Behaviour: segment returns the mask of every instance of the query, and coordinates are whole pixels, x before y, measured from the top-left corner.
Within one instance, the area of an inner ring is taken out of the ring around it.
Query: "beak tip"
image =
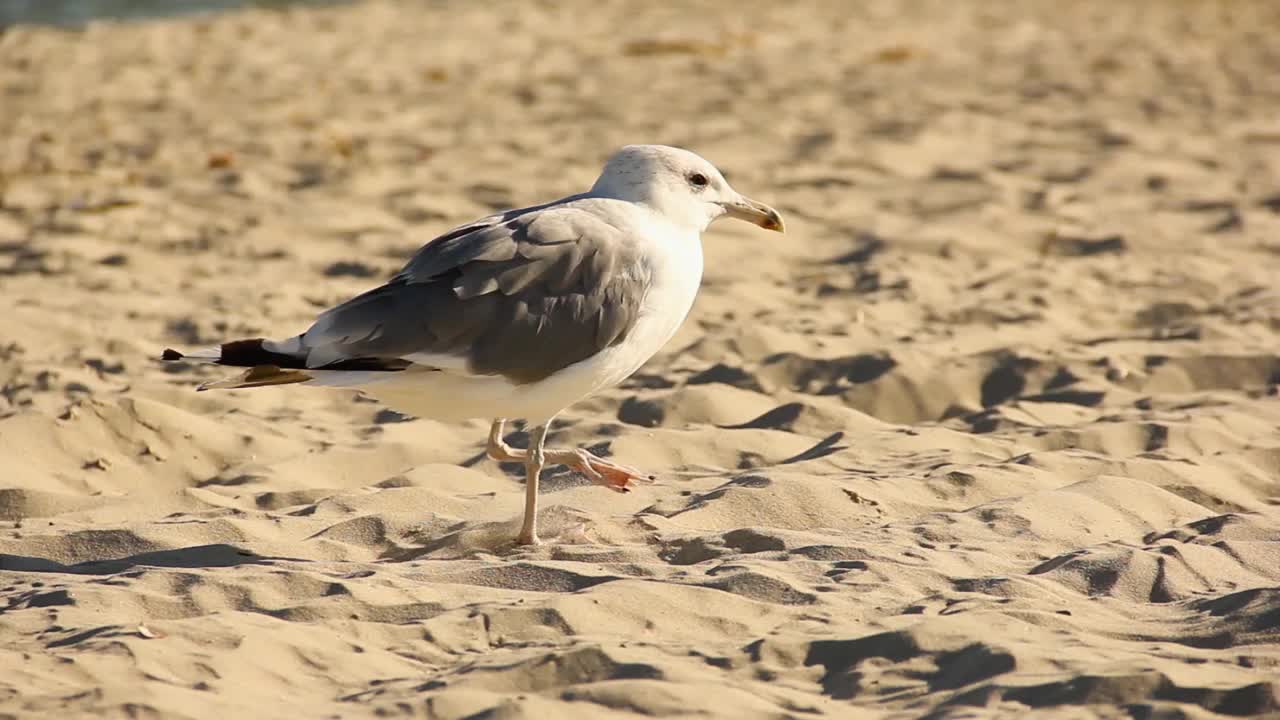
[[[739,198],[736,202],[726,203],[722,205],[729,216],[745,221],[769,231],[785,233],[785,224],[780,214],[774,209],[761,203],[745,198]]]
[[[767,230],[774,231],[785,234],[785,224],[781,216],[775,211],[771,211],[763,220],[761,227]]]

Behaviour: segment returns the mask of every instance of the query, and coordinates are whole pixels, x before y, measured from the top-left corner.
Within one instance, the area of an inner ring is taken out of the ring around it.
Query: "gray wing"
[[[323,313],[300,339],[310,368],[354,358],[405,358],[421,364],[461,368],[476,374],[498,374],[522,383],[536,381],[623,340],[634,325],[652,276],[637,237],[594,214],[574,207],[558,206],[490,218],[455,230],[425,245],[390,282]]]

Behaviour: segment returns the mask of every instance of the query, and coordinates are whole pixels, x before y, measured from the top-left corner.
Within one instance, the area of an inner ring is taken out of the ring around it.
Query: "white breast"
[[[656,249],[653,255],[653,282],[646,296],[636,323],[623,342],[579,364],[593,364],[601,383],[592,390],[613,385],[631,375],[670,340],[690,312],[702,279],[703,259],[700,239],[696,231],[677,234],[662,234],[668,241],[655,244]]]

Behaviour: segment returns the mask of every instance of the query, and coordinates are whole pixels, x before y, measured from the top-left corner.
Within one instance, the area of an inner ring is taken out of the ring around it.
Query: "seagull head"
[[[725,216],[747,221],[766,229],[782,232],[784,227],[781,215],[771,207],[746,197],[733,189],[714,165],[696,154],[679,148],[657,145],[629,145],[620,149],[609,159],[591,191],[592,195],[644,204],[677,224],[693,227],[700,232],[716,219]]]

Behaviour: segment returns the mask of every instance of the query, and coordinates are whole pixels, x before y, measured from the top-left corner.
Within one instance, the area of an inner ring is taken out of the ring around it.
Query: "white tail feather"
[[[183,354],[183,359],[196,361],[209,362],[218,362],[221,358],[221,346],[214,346],[195,350]]]

